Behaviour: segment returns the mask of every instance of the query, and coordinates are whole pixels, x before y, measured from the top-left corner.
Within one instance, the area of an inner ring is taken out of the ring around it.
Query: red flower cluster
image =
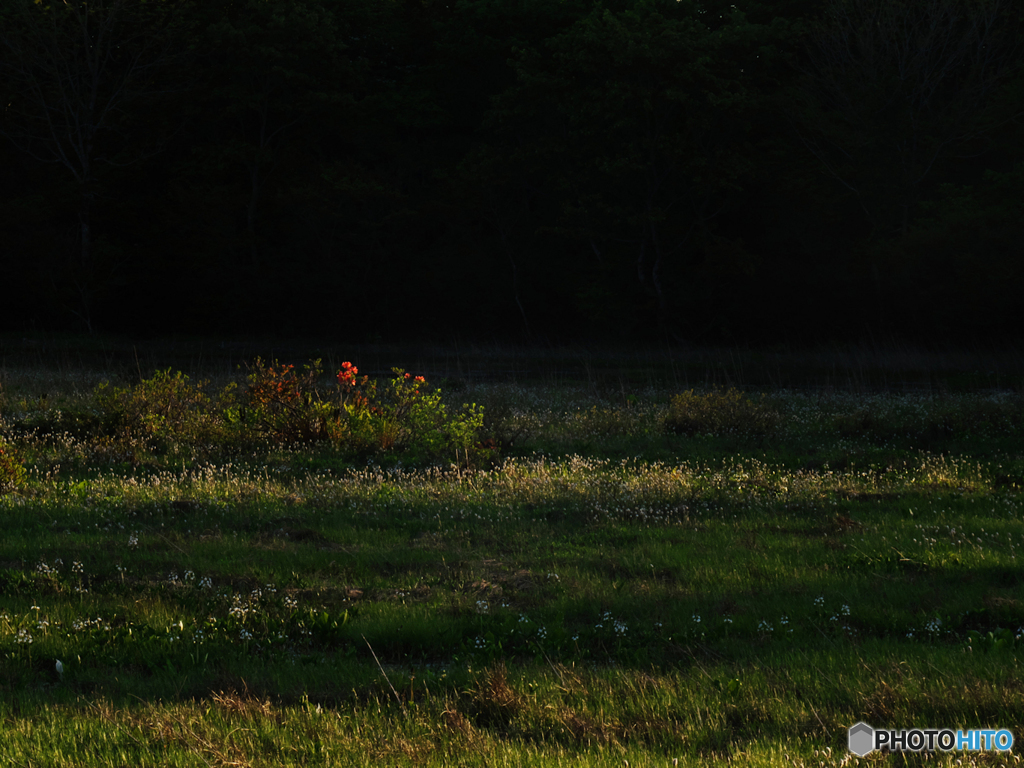
[[[347,361],[342,363],[341,369],[337,374],[338,383],[343,387],[341,394],[341,404],[360,410],[365,409],[369,403],[368,394],[371,398],[375,390],[375,385],[369,383],[369,376],[357,378],[358,368]],[[365,391],[360,391],[359,387],[369,388]]]
[[[341,384],[355,385],[355,377],[358,373],[358,368],[348,361],[342,363],[342,370],[338,371],[337,378]]]

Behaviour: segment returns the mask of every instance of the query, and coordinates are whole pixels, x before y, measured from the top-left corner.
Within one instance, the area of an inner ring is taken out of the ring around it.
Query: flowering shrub
[[[466,404],[456,412],[450,411],[438,390],[431,389],[424,378],[395,369],[393,380],[384,385],[360,375],[356,366],[346,361],[336,375],[336,390],[322,384],[323,370],[319,359],[298,370],[292,364],[267,363],[258,358],[249,368],[246,389],[238,395],[233,383],[211,396],[205,392],[205,381],[194,385],[185,374],[163,371],[131,388],[111,388],[104,383],[95,391],[104,419],[92,441],[117,456],[119,445],[139,444],[154,450],[202,450],[256,444],[331,443],[345,454],[364,455],[382,452],[404,452],[416,459],[431,460],[450,455],[458,460],[475,461],[494,451],[477,438],[483,424],[483,408]]]
[[[376,382],[370,382],[368,375],[358,379],[358,368],[346,360],[337,374],[341,407],[349,412],[368,409],[370,405],[370,399],[376,397]]]
[[[322,400],[316,385],[323,374],[321,360],[315,360],[298,372],[293,365],[275,363],[267,364],[258,357],[250,368],[244,406],[240,414],[245,424],[273,442],[311,442],[337,437],[338,411],[333,405]]]
[[[453,453],[465,455],[468,461],[471,452],[478,443],[477,436],[483,424],[483,409],[476,405],[463,405],[461,412],[450,414],[438,390],[430,390],[425,378],[393,368],[394,376],[387,386],[379,387],[365,376],[359,378],[357,368],[346,361],[338,373],[341,407],[345,417],[346,438],[352,448],[363,451],[372,450],[409,452],[423,458],[435,458]]]

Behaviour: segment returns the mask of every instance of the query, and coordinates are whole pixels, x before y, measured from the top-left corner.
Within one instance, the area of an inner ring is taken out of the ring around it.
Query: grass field
[[[466,402],[483,406],[482,450],[448,454],[350,447],[344,435],[297,442],[243,417],[232,432],[228,409],[172,422],[169,410],[124,413],[154,371],[169,367],[245,393],[247,348],[153,348],[8,341],[0,374],[0,517],[0,764],[15,766],[388,766],[723,765],[806,766],[862,764],[1017,765],[1019,751],[851,755],[846,728],[861,720],[880,728],[1008,728],[1020,739],[1024,720],[1024,402],[1020,362],[1011,355],[668,353],[441,351],[364,348],[347,353],[275,351],[290,362],[327,359],[318,387],[330,392],[340,362],[350,359],[381,378],[392,364],[428,376],[452,415]],[[126,395],[107,399],[96,388],[105,379]]]

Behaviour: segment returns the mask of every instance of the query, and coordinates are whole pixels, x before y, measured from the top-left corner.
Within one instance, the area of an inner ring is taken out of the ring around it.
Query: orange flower
[[[354,384],[354,378],[357,373],[358,375],[358,368],[351,363],[347,361],[342,363],[342,369],[338,372],[337,377],[340,383]]]

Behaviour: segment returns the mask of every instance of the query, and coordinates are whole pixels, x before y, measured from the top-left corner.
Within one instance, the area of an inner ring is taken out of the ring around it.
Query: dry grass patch
[[[469,699],[469,711],[475,723],[480,727],[497,728],[510,726],[515,718],[523,711],[525,704],[522,696],[509,681],[506,664],[502,661],[486,669],[478,679]]]

